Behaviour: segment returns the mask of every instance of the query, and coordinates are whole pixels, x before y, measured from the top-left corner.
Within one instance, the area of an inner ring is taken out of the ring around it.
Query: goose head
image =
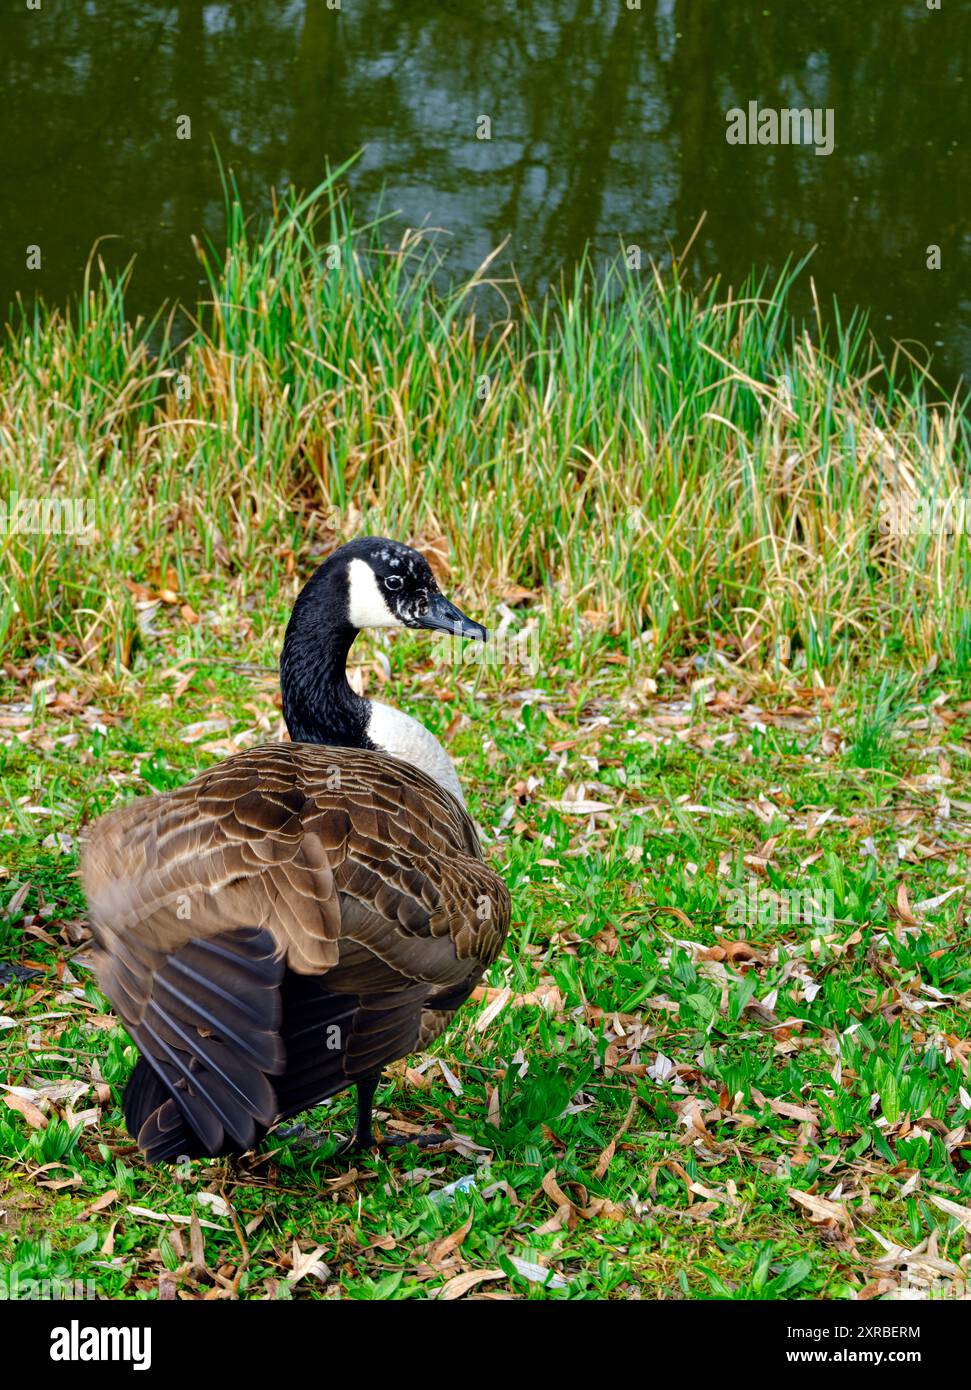
[[[284,718],[292,741],[377,749],[415,762],[429,771],[443,759],[441,779],[454,791],[458,784],[446,756],[427,729],[408,716],[369,701],[353,691],[346,680],[346,659],[351,644],[361,629],[406,628],[438,632],[485,641],[487,630],[466,616],[442,594],[427,560],[418,551],[391,539],[366,537],[341,546],[320,566],[297,597],[285,637],[280,667]]]
[[[385,539],[365,538],[342,547],[327,564],[336,564],[346,574],[347,620],[355,631],[367,628],[405,627],[435,631],[482,640],[487,638],[486,629],[466,616],[441,593],[427,560],[420,553],[405,545]]]

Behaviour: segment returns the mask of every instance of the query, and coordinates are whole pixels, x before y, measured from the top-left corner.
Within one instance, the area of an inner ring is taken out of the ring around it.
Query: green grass
[[[879,375],[859,321],[816,346],[794,330],[781,286],[692,297],[677,280],[581,277],[545,307],[487,334],[468,316],[489,285],[437,292],[426,242],[383,253],[377,228],[357,233],[327,192],[283,208],[261,238],[230,203],[230,252],[202,251],[214,300],[180,354],[153,328],[126,324],[123,285],[101,281],[67,314],[31,309],[0,350],[0,490],[93,498],[98,526],[86,547],[67,536],[9,534],[0,540],[0,963],[34,971],[0,989],[0,1285],[68,1279],[118,1298],[872,1298],[930,1280],[935,1297],[963,1289],[970,1205],[968,883],[970,711],[967,537],[889,537],[878,526],[882,500],[965,486],[967,421],[897,361]],[[452,1145],[341,1161],[333,1151],[351,1126],[353,1098],[344,1094],[308,1117],[328,1140],[316,1149],[276,1135],[244,1160],[149,1169],[124,1131],[119,1101],[135,1052],[92,981],[75,856],[82,826],[121,799],[175,786],[229,751],[279,734],[276,652],[297,586],[329,546],[368,530],[429,546],[447,592],[473,615],[538,631],[539,668],[443,665],[430,642],[407,634],[354,648],[365,680],[446,738],[515,908],[507,951],[432,1055],[392,1069],[377,1098],[384,1133],[447,1128]]]
[[[196,330],[176,349],[162,319],[132,326],[125,318],[125,281],[92,274],[78,303],[66,312],[31,307],[9,328],[0,360],[0,495],[76,498],[92,503],[95,525],[81,565],[73,536],[8,534],[0,539],[0,657],[56,641],[65,657],[87,669],[128,666],[142,639],[126,578],[141,582],[171,569],[186,604],[199,608],[214,574],[233,578],[258,606],[276,596],[288,556],[302,564],[330,536],[390,532],[440,544],[481,599],[518,585],[541,590],[553,625],[572,631],[581,669],[591,671],[610,644],[647,663],[711,649],[750,672],[777,662],[830,681],[854,663],[884,659],[967,667],[967,616],[953,598],[970,587],[971,555],[966,534],[894,535],[887,519],[921,502],[968,492],[968,419],[901,355],[881,364],[858,316],[810,339],[787,307],[796,266],[773,285],[755,279],[736,293],[715,284],[698,296],[684,287],[678,263],[668,275],[613,266],[597,278],[587,265],[538,308],[520,304],[516,287],[480,276],[451,290],[437,289],[434,243],[411,232],[396,250],[384,247],[385,226],[356,229],[332,181],[307,197],[281,203],[270,226],[254,230],[227,189],[228,250],[198,249],[211,288]],[[501,313],[504,299],[514,316],[485,332],[477,319]],[[584,612],[599,619],[579,639]]]
[[[660,677],[657,691],[615,662],[585,680],[572,667],[568,643],[543,664],[523,705],[521,676],[511,668],[480,668],[472,678],[433,665],[427,642],[407,636],[393,643],[389,697],[451,739],[493,862],[514,893],[514,929],[485,990],[436,1049],[462,1093],[437,1065],[397,1067],[378,1094],[381,1129],[446,1127],[459,1138],[443,1153],[400,1149],[349,1163],[333,1151],[351,1125],[353,1097],[340,1096],[308,1119],[329,1141],[315,1149],[276,1136],[240,1163],[199,1162],[178,1170],[146,1168],[124,1131],[118,1100],[135,1054],[83,967],[88,949],[70,842],[86,819],[126,796],[175,785],[229,748],[274,733],[279,719],[272,673],[173,664],[181,623],[170,605],[154,640],[157,661],[117,687],[102,676],[93,699],[30,704],[21,685],[6,687],[0,778],[10,803],[3,829],[6,917],[0,918],[0,957],[40,971],[0,992],[5,1082],[24,1089],[36,1112],[0,1111],[0,1266],[7,1278],[85,1281],[112,1297],[422,1297],[462,1291],[459,1275],[488,1274],[466,1297],[796,1298],[882,1296],[926,1275],[940,1297],[961,1287],[971,1184],[967,1161],[969,956],[964,907],[971,802],[961,801],[971,708],[933,682],[909,692],[877,766],[860,766],[858,724],[860,691],[711,684],[691,700],[692,669]],[[784,892],[793,886],[818,892],[826,920],[790,920]],[[366,640],[359,656],[372,689],[380,682],[384,657]],[[236,655],[257,665],[271,662],[272,644],[246,641]],[[733,907],[756,885],[761,916],[741,924]],[[929,1240],[950,1274],[919,1263]],[[284,603],[267,611],[267,629],[283,626]],[[468,1227],[462,1240],[440,1252],[440,1241]],[[605,809],[573,815],[584,799]],[[794,1191],[824,1203],[807,1209]]]

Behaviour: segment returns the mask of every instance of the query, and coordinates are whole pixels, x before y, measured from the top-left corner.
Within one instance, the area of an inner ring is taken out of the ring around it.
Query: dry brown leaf
[[[733,961],[737,959],[746,960],[752,960],[765,964],[765,957],[760,950],[751,943],[746,941],[726,939],[716,935],[717,943],[728,959]]]
[[[625,1220],[630,1213],[608,1198],[593,1198],[588,1205],[580,1209],[580,1214],[586,1219],[592,1219],[597,1216],[601,1216],[611,1220]]]
[[[488,1269],[469,1271],[458,1275],[446,1282],[438,1292],[438,1298],[443,1301],[453,1301],[462,1297],[478,1284],[488,1281],[506,1278],[505,1272],[500,1269]]]
[[[501,599],[510,607],[515,607],[535,600],[539,597],[535,591],[524,588],[516,583],[510,582],[501,590]]]
[[[693,1203],[692,1181],[680,1163],[673,1159],[666,1159],[654,1166],[651,1173],[650,1188],[652,1196],[656,1196],[656,1185],[657,1175],[661,1168],[667,1168],[683,1182],[687,1193],[688,1205]]]
[[[443,583],[449,580],[452,572],[449,557],[449,545],[447,539],[443,536],[439,536],[429,539],[422,539],[416,546],[428,562],[436,578]]]
[[[663,904],[657,904],[654,909],[655,911],[668,913],[674,916],[684,925],[690,929],[694,930],[694,924],[683,910],[675,906]]]
[[[482,1033],[489,1026],[503,1009],[512,997],[512,989],[506,988],[500,990],[497,996],[494,996],[489,1004],[475,1023],[475,1031]]]
[[[34,1103],[24,1097],[16,1095],[6,1095],[3,1099],[7,1107],[21,1114],[28,1124],[35,1129],[41,1129],[46,1128],[48,1120]]]
[[[551,1199],[556,1207],[566,1205],[573,1209],[574,1204],[564,1191],[560,1187],[556,1179],[556,1169],[550,1169],[544,1176],[542,1182],[542,1189]]]
[[[846,1232],[852,1229],[852,1218],[846,1207],[840,1203],[794,1188],[788,1188],[787,1192],[791,1200],[805,1208],[810,1213],[810,1219],[816,1223],[833,1222]]]
[[[308,1275],[313,1274],[318,1277],[327,1278],[330,1272],[327,1266],[319,1261],[324,1251],[324,1246],[318,1246],[306,1253],[301,1252],[298,1245],[294,1241],[291,1253],[292,1271],[286,1282],[292,1286]]]
[[[114,1251],[115,1232],[121,1218],[116,1218],[112,1223],[100,1249],[100,1254],[105,1257],[109,1258],[113,1255]]]
[[[971,1234],[971,1207],[963,1206],[951,1200],[939,1196],[928,1194],[930,1201],[940,1210],[955,1220],[963,1227],[965,1231]]]
[[[157,1212],[137,1205],[129,1205],[126,1209],[130,1214],[140,1218],[182,1225],[190,1225],[194,1221],[200,1220],[194,1211],[191,1216]],[[204,1228],[220,1231],[227,1231],[231,1229],[203,1219],[200,1223]]]
[[[770,1109],[784,1117],[811,1124],[818,1128],[820,1124],[819,1114],[807,1107],[792,1103],[778,1100],[774,1098],[768,1098],[767,1103]]]
[[[635,1096],[630,1103],[628,1111],[621,1125],[599,1156],[593,1174],[595,1181],[603,1178],[615,1153],[618,1140],[627,1132],[636,1112],[638,1102]]]
[[[691,1184],[691,1192],[717,1204],[737,1204],[737,1199],[726,1192],[721,1192],[707,1187],[696,1181]]]
[[[433,1265],[440,1265],[457,1249],[461,1246],[472,1227],[474,1217],[471,1214],[464,1224],[435,1244],[429,1253],[428,1258],[429,1263]]]
[[[569,1227],[570,1220],[574,1209],[568,1202],[558,1207],[554,1215],[535,1229],[533,1234],[552,1234]]]
[[[79,1213],[79,1220],[104,1210],[118,1200],[119,1196],[117,1189],[112,1188],[104,1193],[97,1199]]]
[[[194,1210],[191,1214],[190,1233],[190,1250],[191,1264],[195,1270],[202,1272],[206,1270],[204,1242],[200,1221],[197,1213]]]
[[[896,900],[897,913],[901,921],[907,926],[916,927],[920,925],[912,910],[909,899],[906,882],[902,879],[898,885]]]

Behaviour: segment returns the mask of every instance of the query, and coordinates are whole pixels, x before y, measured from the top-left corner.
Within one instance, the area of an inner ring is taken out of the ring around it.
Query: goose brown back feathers
[[[483,862],[473,822],[455,798],[417,768],[376,752],[293,743],[265,746],[235,755],[177,790],[128,803],[96,824],[83,851],[82,876],[90,907],[99,981],[143,1055],[126,1097],[126,1115],[143,1149],[155,1158],[246,1149],[275,1121],[361,1082],[436,1037],[502,949],[511,911],[506,886]]]

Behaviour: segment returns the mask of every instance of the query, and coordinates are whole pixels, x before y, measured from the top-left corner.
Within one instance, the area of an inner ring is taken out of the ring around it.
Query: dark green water
[[[963,77],[971,38],[968,0],[942,0],[938,11],[917,0],[642,0],[639,11],[621,0],[344,0],[338,13],[324,0],[256,0],[203,4],[195,0],[38,0],[4,1],[0,29],[4,76],[0,126],[0,306],[38,291],[56,303],[79,288],[84,262],[98,237],[111,264],[138,256],[130,303],[143,312],[174,296],[192,304],[202,290],[189,236],[203,229],[219,241],[224,217],[212,141],[235,170],[250,209],[265,207],[269,188],[317,183],[326,163],[366,150],[350,179],[359,222],[384,199],[409,222],[447,229],[448,266],[466,274],[507,237],[500,270],[514,266],[530,295],[539,292],[589,242],[598,261],[631,242],[659,261],[685,244],[703,212],[708,215],[691,251],[692,273],[738,281],[753,264],[770,268],[817,245],[812,269],[821,299],[869,308],[877,335],[925,344],[945,385],[971,375],[968,81]],[[728,109],[759,107],[831,109],[836,143],[831,155],[817,155],[811,145],[733,145],[726,142]],[[926,269],[928,245],[941,247],[941,270]],[[492,118],[492,140],[475,139],[481,115]],[[191,116],[192,139],[177,139],[177,117]],[[27,246],[41,247],[41,269],[26,269]]]

